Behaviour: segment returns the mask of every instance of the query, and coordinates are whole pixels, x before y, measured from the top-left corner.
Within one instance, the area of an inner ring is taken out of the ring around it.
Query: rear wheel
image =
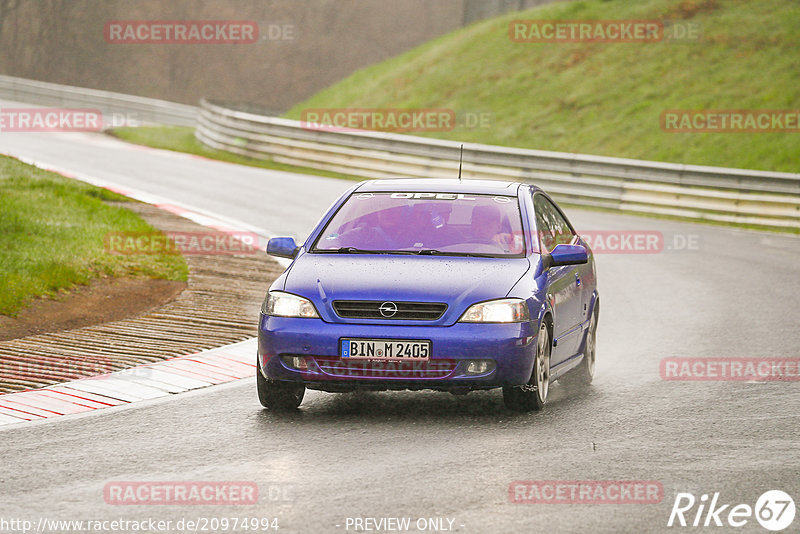
[[[596,349],[597,309],[596,306],[592,313],[586,337],[584,355],[583,359],[578,367],[566,374],[561,382],[568,386],[584,386],[591,383],[595,372],[596,360]]]
[[[547,326],[543,320],[537,338],[537,347],[532,374],[528,383],[520,386],[504,386],[503,391],[503,397],[506,408],[516,411],[540,411],[546,403],[550,382],[550,364],[551,346]]]
[[[263,407],[277,411],[286,411],[296,409],[301,403],[304,396],[305,386],[297,383],[277,381],[270,379],[264,377],[257,362],[256,376],[258,395],[259,400]]]

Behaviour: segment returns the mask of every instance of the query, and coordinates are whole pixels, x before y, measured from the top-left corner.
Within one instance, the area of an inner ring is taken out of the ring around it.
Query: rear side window
[[[534,195],[534,206],[537,230],[542,247],[550,252],[559,244],[570,244],[575,236],[569,224],[558,210],[547,198],[540,194]]]

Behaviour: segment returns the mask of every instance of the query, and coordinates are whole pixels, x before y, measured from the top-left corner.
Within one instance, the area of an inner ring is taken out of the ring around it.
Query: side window
[[[555,206],[546,198],[540,194],[534,196],[534,207],[536,214],[537,229],[540,237],[543,248],[550,252],[559,244],[568,244],[572,242],[574,235],[568,223]]]
[[[550,220],[547,216],[547,211],[545,204],[545,199],[540,195],[534,195],[534,208],[536,220],[536,226],[538,235],[542,248],[549,252],[555,245],[555,238],[556,232]]]

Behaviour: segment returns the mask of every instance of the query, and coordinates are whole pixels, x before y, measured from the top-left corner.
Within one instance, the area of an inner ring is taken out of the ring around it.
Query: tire
[[[257,362],[256,376],[258,395],[259,400],[262,406],[273,411],[288,411],[296,409],[301,403],[304,396],[305,386],[297,383],[277,381],[265,378],[260,370],[260,366]]]
[[[596,305],[592,313],[585,343],[584,357],[580,364],[574,369],[568,372],[560,381],[569,387],[574,386],[586,386],[591,384],[594,376],[596,364],[596,337],[598,314]]]
[[[551,345],[549,332],[546,324],[542,320],[537,338],[537,348],[532,373],[528,383],[520,386],[503,386],[503,397],[505,406],[510,410],[524,412],[539,411],[546,405],[550,382],[550,365]]]

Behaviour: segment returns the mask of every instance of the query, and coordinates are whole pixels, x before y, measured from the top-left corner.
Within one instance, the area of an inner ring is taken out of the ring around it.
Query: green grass
[[[109,205],[105,201],[128,201],[124,196],[24,164],[15,159],[2,156],[0,160],[0,289],[0,315],[15,316],[33,297],[52,296],[98,277],[147,277],[186,281],[189,270],[182,256],[170,254],[158,255],[114,255],[106,252],[104,238],[108,232],[157,232],[133,211],[120,207]]]
[[[355,180],[362,180],[362,178],[329,171],[315,169],[278,163],[271,160],[261,160],[207,147],[201,143],[194,137],[194,127],[172,126],[154,126],[152,127],[125,127],[113,129],[107,132],[111,135],[125,141],[150,147],[186,153],[226,162],[274,170],[315,175],[335,178]]]
[[[361,70],[293,108],[286,116],[300,120],[304,109],[335,108],[447,108],[459,114],[487,112],[491,118],[488,127],[458,127],[451,131],[418,134],[470,142],[681,163],[791,172],[800,172],[800,133],[722,133],[680,134],[661,131],[659,117],[667,109],[800,109],[800,4],[795,0],[771,0],[767,2],[740,0],[587,0],[554,4],[481,22],[439,38],[404,54]],[[510,20],[527,19],[676,19],[700,25],[702,38],[696,41],[645,43],[515,43],[507,35]]]

